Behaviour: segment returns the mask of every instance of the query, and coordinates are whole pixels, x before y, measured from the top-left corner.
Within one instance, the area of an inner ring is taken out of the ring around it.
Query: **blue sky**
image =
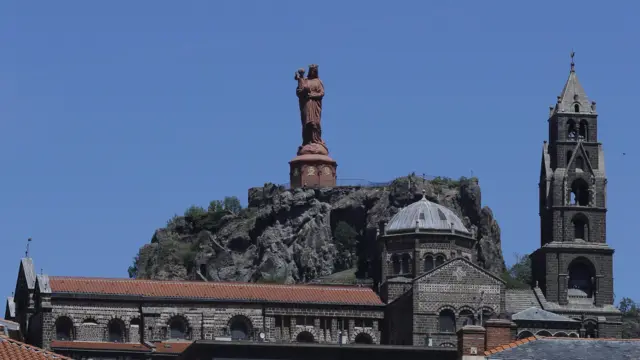
[[[475,175],[480,178],[483,204],[491,207],[502,229],[503,252],[508,263],[515,253],[529,253],[539,245],[538,182],[542,143],[547,137],[547,116],[568,75],[571,49],[576,51],[576,71],[590,98],[598,101],[600,140],[604,143],[608,180],[608,241],[615,249],[615,297],[629,296],[640,300],[634,266],[639,248],[636,209],[639,202],[640,153],[635,147],[640,126],[635,119],[640,79],[640,63],[638,3],[593,1],[571,2],[543,1],[396,1],[330,1],[301,3],[294,1],[68,1],[6,1],[0,12],[0,230],[3,256],[0,265],[0,294],[9,295],[14,289],[18,263],[28,237],[34,238],[31,249],[37,269],[53,275],[125,276],[134,255],[168,219],[193,204],[206,206],[210,200],[234,194],[246,203],[247,189],[268,182],[288,182],[288,164],[299,144],[299,119],[293,74],[296,69],[317,62],[326,88],[323,135],[338,166],[338,177],[384,181],[413,172],[453,177]]]

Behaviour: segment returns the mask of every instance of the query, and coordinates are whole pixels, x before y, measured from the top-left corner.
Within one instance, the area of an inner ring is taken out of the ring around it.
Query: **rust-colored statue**
[[[322,139],[321,123],[322,103],[324,95],[324,87],[322,82],[318,76],[318,65],[313,64],[309,66],[309,73],[307,78],[304,77],[305,69],[299,69],[296,73],[294,78],[298,83],[296,93],[299,99],[302,127],[302,144],[298,150],[298,155],[311,154],[328,155],[328,151],[327,147]]]

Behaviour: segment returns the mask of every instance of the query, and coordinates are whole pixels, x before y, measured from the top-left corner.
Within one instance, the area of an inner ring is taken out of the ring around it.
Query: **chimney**
[[[486,341],[485,346],[487,351],[503,345],[509,344],[515,340],[516,336],[517,325],[510,320],[506,319],[490,319],[485,322],[486,334]]]
[[[485,328],[478,325],[466,325],[457,332],[458,338],[458,347],[459,359],[466,360],[484,360],[485,342]]]

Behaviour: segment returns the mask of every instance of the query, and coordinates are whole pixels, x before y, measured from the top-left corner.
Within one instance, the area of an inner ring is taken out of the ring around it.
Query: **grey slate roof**
[[[453,230],[467,234],[470,234],[469,230],[465,227],[461,219],[452,211],[444,206],[428,201],[424,195],[422,199],[401,209],[396,215],[394,215],[387,225],[386,231],[390,232],[409,231],[415,231],[416,227],[416,222],[419,229],[424,230]]]
[[[46,294],[50,294],[51,293],[51,289],[48,275],[42,274],[41,275],[37,275],[37,279],[36,284],[38,285],[38,289],[40,293]]]
[[[532,307],[512,315],[512,321],[534,321],[557,322],[578,322],[570,318],[547,311],[541,309],[536,307]]]
[[[511,314],[518,313],[527,309],[534,307],[540,308],[541,306],[535,294],[533,289],[507,289],[505,295],[506,305],[506,309],[507,313]]]
[[[550,338],[539,338],[539,339],[525,343],[514,348],[510,348],[487,356],[486,360],[594,360],[598,359],[617,360],[635,360],[640,359],[640,340],[616,340],[594,339]]]
[[[12,297],[7,297],[5,314],[5,318],[11,319],[15,318],[15,305],[14,298]]]
[[[28,289],[32,290],[35,288],[36,274],[33,262],[31,258],[22,258],[21,261],[21,266],[24,272],[28,288]]]
[[[574,104],[578,104],[580,108],[580,113],[592,113],[590,100],[588,98],[584,89],[579,81],[575,71],[572,69],[567,80],[560,96],[560,102],[558,105],[558,112],[574,112]]]

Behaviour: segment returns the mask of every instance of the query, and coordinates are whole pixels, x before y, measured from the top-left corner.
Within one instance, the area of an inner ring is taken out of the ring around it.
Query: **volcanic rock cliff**
[[[327,278],[336,272],[348,273],[361,280],[377,276],[379,256],[375,240],[376,228],[381,221],[387,221],[401,208],[419,199],[424,189],[429,200],[447,206],[460,216],[477,240],[477,251],[480,264],[491,272],[501,274],[505,269],[501,248],[500,228],[489,207],[481,207],[481,191],[476,178],[455,180],[439,178],[428,181],[414,175],[395,179],[384,187],[340,187],[320,189],[289,189],[271,184],[249,189],[248,207],[236,212],[205,211],[173,217],[165,228],[156,230],[150,243],[141,248],[130,271],[131,277],[156,279],[205,279],[213,281],[307,282]]]

